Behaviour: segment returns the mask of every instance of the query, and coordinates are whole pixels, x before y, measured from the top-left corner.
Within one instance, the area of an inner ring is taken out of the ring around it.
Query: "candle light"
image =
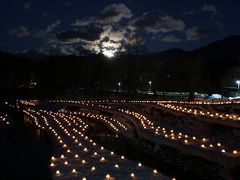
[[[60,176],[60,174],[61,174],[59,170],[57,170],[55,174],[58,176]]]

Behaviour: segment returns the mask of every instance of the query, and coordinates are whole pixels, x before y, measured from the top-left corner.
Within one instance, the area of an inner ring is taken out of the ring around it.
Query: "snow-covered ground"
[[[139,179],[172,179],[163,175],[156,170],[145,167],[140,163],[129,160],[123,156],[117,155],[113,152],[110,152],[103,147],[101,147],[87,137],[84,133],[88,126],[84,120],[78,116],[70,113],[62,112],[56,112],[41,110],[30,110],[25,110],[25,114],[30,118],[31,118],[35,121],[36,125],[48,132],[56,143],[55,154],[52,158],[50,166],[53,179],[128,179],[136,178]]]

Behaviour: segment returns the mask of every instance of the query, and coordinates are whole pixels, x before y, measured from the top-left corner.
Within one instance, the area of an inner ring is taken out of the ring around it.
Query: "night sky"
[[[2,0],[0,8],[0,50],[18,53],[25,52],[34,49],[39,52],[49,54],[71,54],[80,55],[89,51],[97,53],[105,50],[115,52],[125,50],[124,44],[129,43],[129,38],[132,34],[137,33],[141,34],[144,40],[149,52],[163,51],[172,48],[179,48],[187,50],[195,49],[205,45],[215,40],[223,38],[232,35],[240,34],[240,0],[198,0],[125,0],[120,1],[100,0],[43,0],[35,1],[13,0]]]

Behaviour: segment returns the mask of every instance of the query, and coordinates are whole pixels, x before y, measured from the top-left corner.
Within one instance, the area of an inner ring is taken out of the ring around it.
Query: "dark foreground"
[[[42,179],[46,180],[51,179],[51,175],[48,167],[52,152],[52,147],[51,143],[47,137],[42,131],[41,133],[32,125],[23,125],[23,114],[20,113],[12,109],[7,109],[1,106],[1,110],[7,111],[11,119],[10,125],[2,126],[0,128],[0,165],[0,179]]]

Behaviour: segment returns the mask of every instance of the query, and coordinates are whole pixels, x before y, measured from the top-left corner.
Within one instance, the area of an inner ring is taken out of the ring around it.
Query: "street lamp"
[[[118,82],[118,91],[121,92],[121,82]]]
[[[239,95],[240,87],[240,80],[237,80],[236,82],[238,86],[238,93]]]
[[[152,83],[153,82],[149,81],[149,91],[151,91],[151,87]]]

